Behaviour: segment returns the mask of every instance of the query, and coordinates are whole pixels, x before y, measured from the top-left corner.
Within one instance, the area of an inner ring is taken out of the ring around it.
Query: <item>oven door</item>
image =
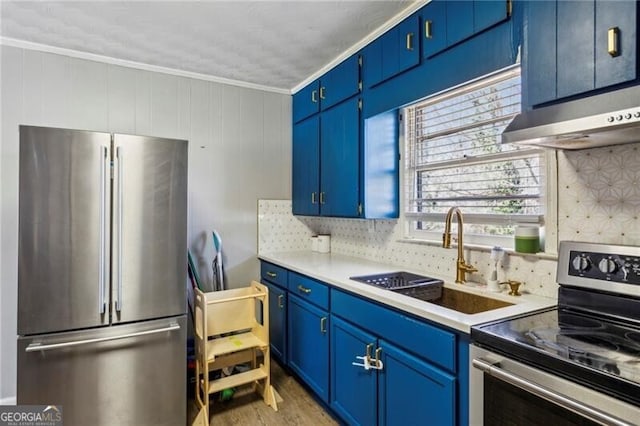
[[[640,418],[640,408],[575,383],[478,347],[471,344],[470,359],[470,425],[511,425],[518,424],[554,426],[565,425],[637,425]]]

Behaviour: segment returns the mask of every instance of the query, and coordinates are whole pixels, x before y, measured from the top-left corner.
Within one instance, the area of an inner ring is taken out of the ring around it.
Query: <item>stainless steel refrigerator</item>
[[[186,311],[187,141],[117,134],[27,126],[20,126],[19,201],[18,337],[17,403],[61,405],[66,426],[160,425],[174,426],[186,424]]]

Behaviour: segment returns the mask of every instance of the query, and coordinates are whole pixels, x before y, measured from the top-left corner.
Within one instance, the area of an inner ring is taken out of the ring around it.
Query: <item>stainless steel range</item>
[[[605,245],[562,241],[559,252],[557,279],[559,285],[558,306],[552,309],[472,328],[471,371],[471,424],[547,424],[585,424],[630,425],[640,424],[640,247]]]

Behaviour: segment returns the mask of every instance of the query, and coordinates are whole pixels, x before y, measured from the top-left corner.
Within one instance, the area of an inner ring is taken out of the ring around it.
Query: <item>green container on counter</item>
[[[517,225],[515,231],[515,251],[521,253],[538,253],[540,250],[540,232],[538,226],[529,226]]]

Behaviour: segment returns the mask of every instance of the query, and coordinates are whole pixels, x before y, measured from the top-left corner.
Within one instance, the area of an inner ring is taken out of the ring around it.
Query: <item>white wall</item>
[[[257,226],[257,198],[290,198],[291,130],[291,96],[151,72],[1,45],[1,64],[0,201],[0,402],[15,396],[16,370],[16,343],[18,183],[18,124],[26,124],[189,139],[189,241],[191,248],[198,250],[202,273],[209,276],[211,246],[210,231],[215,228],[221,233],[229,282],[236,286],[245,284],[260,275],[256,258]],[[202,235],[208,236],[204,251],[199,248]]]

